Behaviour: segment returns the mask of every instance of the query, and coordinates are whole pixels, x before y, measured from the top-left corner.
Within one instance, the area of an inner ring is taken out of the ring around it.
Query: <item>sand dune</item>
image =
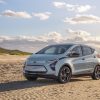
[[[0,57],[0,59],[4,58],[2,59],[4,60],[0,60],[0,100],[100,100],[100,79],[99,81],[95,81],[90,78],[92,77],[86,77],[72,78],[70,83],[64,84],[60,84],[53,80],[47,79],[39,79],[35,82],[28,82],[23,76],[22,71],[23,63],[24,61],[27,57],[9,56],[6,55],[5,57],[3,56]]]

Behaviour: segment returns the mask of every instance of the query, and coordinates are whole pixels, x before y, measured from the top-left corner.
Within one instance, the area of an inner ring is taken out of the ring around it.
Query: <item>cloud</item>
[[[68,28],[67,33],[66,35],[62,35],[61,33],[55,32],[50,32],[47,34],[42,34],[38,36],[0,36],[0,47],[2,47],[10,49],[17,49],[30,52],[35,52],[48,45],[60,43],[69,43],[69,42],[73,43],[77,42],[75,43],[83,43],[88,45],[93,46],[97,48],[100,48],[100,36],[93,36],[89,33],[85,31],[81,30],[76,30],[76,31],[69,29]]]
[[[70,29],[68,29],[67,32],[68,33],[70,34],[71,38],[69,38],[70,40],[79,41],[86,41],[90,40],[91,36],[91,34],[87,32],[82,30],[78,30],[74,31]],[[88,37],[90,38],[87,38]]]
[[[10,17],[19,18],[23,18],[28,19],[32,18],[32,16],[26,12],[25,11],[23,12],[17,12],[10,10],[5,10],[2,14],[2,16]]]
[[[52,13],[50,12],[46,12],[42,13],[33,13],[33,16],[37,17],[41,20],[45,20],[49,19],[49,18]]]
[[[72,40],[78,42],[78,41],[85,42],[90,41],[92,39],[93,40],[94,39],[92,35],[91,34],[87,32],[82,30],[78,30],[74,31],[70,29],[68,29],[67,32],[68,33],[70,34],[70,38],[67,38],[67,40],[71,40],[72,42]],[[88,38],[87,39],[87,37],[88,37]]]
[[[65,18],[64,22],[72,24],[89,24],[96,23],[100,23],[100,17],[99,17],[92,15],[76,15],[76,16],[72,18],[67,18],[69,17]]]
[[[74,31],[70,29],[68,29],[67,32],[68,33],[70,34],[70,38],[67,38],[67,41],[75,42],[82,43],[92,46],[96,47],[94,48],[99,48],[100,49],[100,44],[99,46],[100,42],[100,36],[94,36],[87,32],[82,30],[78,30]],[[98,51],[100,52],[100,50]]]
[[[23,12],[21,11],[21,12],[16,12],[11,10],[6,10],[4,12],[2,12],[1,16],[6,16],[6,17],[14,17],[14,18],[24,18],[24,19],[31,19],[33,16],[38,17],[40,20],[46,20],[49,19],[51,14],[52,14],[51,12],[44,12],[44,13],[32,13],[32,15],[24,11]],[[34,15],[32,16],[32,15]]]
[[[16,41],[14,40],[20,41],[24,41],[22,40],[34,42],[35,41],[39,41],[46,42],[50,40],[51,42],[51,40],[55,42],[59,42],[62,38],[61,34],[56,32],[49,32],[51,33],[41,35],[39,36],[22,36],[24,35],[16,36],[0,36],[0,40],[1,42],[8,41]]]
[[[100,42],[100,36],[94,36],[87,32],[82,30],[78,30],[74,31],[70,29],[68,29],[67,32],[68,34],[69,32],[70,36],[71,37],[67,38],[67,41],[74,42],[81,43],[92,46],[98,51],[100,52],[100,44],[99,46]]]
[[[53,2],[53,5],[58,8],[65,8],[66,7],[66,3],[64,2]]]
[[[0,0],[0,4],[5,4],[6,3],[5,0]]]
[[[10,49],[17,49],[25,51],[35,52],[39,50],[39,49],[44,47],[49,44],[58,43],[61,41],[61,34],[56,32],[50,32],[50,33],[38,36],[0,36],[0,47],[2,47]]]
[[[89,5],[76,5],[68,4],[64,2],[53,2],[53,5],[57,8],[63,8],[69,11],[72,11],[80,13],[86,12],[90,10],[91,8],[91,6]]]

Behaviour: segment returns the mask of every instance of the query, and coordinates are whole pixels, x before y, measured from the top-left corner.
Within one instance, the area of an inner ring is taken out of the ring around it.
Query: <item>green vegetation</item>
[[[4,54],[15,55],[31,55],[32,53],[25,52],[18,50],[11,50],[5,49],[0,47],[0,54]]]

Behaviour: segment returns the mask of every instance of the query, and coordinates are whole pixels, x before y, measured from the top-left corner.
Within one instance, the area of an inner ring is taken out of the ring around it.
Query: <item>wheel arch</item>
[[[100,78],[100,76],[98,79],[98,75],[95,74],[96,70],[97,69],[95,68],[99,66],[100,68],[100,64],[97,64],[95,67],[93,72],[91,76],[93,80],[99,80]]]
[[[99,66],[100,66],[100,64],[97,64],[96,66],[95,64],[94,71],[96,67]]]
[[[67,66],[71,71],[72,74],[72,69],[70,65],[67,63],[65,64],[63,64],[61,68],[65,66]]]
[[[72,70],[69,64],[66,64],[62,65],[62,66],[59,71],[57,79],[58,81],[59,82],[63,84],[64,83],[66,83],[70,81],[72,76]],[[65,80],[64,81],[61,77],[61,74],[60,74],[63,67],[66,67],[70,69],[70,73],[69,73],[67,77],[66,75],[67,79]]]
[[[69,63],[64,63],[64,61],[62,65],[62,63],[58,63],[56,67],[56,71],[55,75],[58,76],[60,69],[64,66],[66,66],[70,68],[72,75],[74,71],[73,65],[72,65]]]

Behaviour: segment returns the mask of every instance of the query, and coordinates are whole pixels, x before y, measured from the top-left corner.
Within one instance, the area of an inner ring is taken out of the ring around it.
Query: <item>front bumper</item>
[[[24,70],[28,71],[32,72],[30,71],[35,72],[42,72],[46,73],[47,72],[47,68],[45,66],[41,65],[26,65],[24,68]]]
[[[56,79],[57,77],[57,76],[50,74],[46,74],[46,72],[40,71],[29,71],[25,70],[23,73],[25,77],[30,77],[35,76],[39,77],[44,78]]]
[[[55,71],[56,70],[53,70],[50,66],[50,64],[42,64],[36,63],[38,64],[28,63],[30,64],[27,63],[24,67],[23,72],[24,76],[34,76],[46,78],[56,78]]]

